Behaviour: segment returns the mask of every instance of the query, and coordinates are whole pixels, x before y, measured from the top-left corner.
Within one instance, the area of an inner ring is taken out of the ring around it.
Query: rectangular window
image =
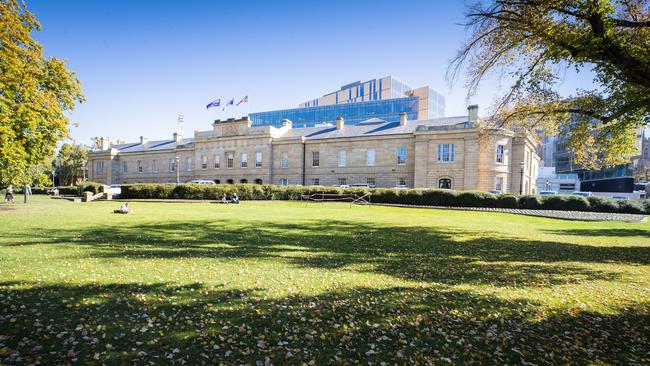
[[[366,154],[367,166],[374,166],[375,164],[376,150],[374,149],[368,149]]]
[[[339,186],[346,185],[347,185],[347,179],[345,178],[339,178],[338,177],[337,182]]]
[[[496,177],[495,190],[499,191],[500,192],[504,192],[503,188],[504,186],[504,178],[502,177]]]
[[[219,169],[220,167],[220,157],[219,155],[215,155],[214,158],[214,169]]]
[[[98,161],[96,165],[97,170],[96,168],[98,174],[103,174],[104,170],[104,162],[102,161]]]
[[[142,173],[143,172],[143,168],[142,161],[138,160],[137,163],[137,171],[138,173]]]
[[[155,173],[159,172],[158,171],[158,161],[154,159],[152,162],[152,171]]]
[[[405,187],[406,185],[405,179],[402,177],[398,177],[396,181],[396,186],[399,187]]]
[[[255,167],[258,168],[262,167],[262,152],[256,152],[255,155]]]
[[[288,186],[288,179],[284,178],[283,178],[281,179],[280,180],[280,185],[287,186]]]
[[[241,153],[240,158],[240,167],[243,168],[247,168],[247,153]]]
[[[229,153],[226,155],[227,163],[227,168],[234,168],[234,155],[233,153]]]
[[[192,169],[192,159],[191,157],[187,157],[186,160],[186,169],[187,171],[191,171]]]
[[[437,161],[445,163],[454,161],[454,144],[438,144],[438,149],[437,147],[438,152]]]
[[[504,158],[505,146],[503,145],[497,145],[496,154],[496,162],[499,163],[504,163]]]
[[[175,172],[175,168],[176,164],[175,165],[175,160],[170,158],[168,164],[168,168],[169,172]]]
[[[123,162],[122,166],[123,170],[123,173],[127,173],[128,171],[128,165],[126,161],[124,162]]]
[[[338,167],[345,167],[347,164],[347,154],[346,150],[339,150],[338,153]]]
[[[316,186],[320,185],[320,183],[319,178],[313,178],[312,181],[312,185]]]
[[[397,160],[397,165],[402,165],[406,164],[407,154],[407,149],[404,147],[399,147],[396,152]]]
[[[201,157],[201,169],[205,170],[206,168],[207,170],[207,156],[203,155]]]
[[[376,181],[374,177],[368,177],[366,180],[367,185],[371,188],[374,188],[376,185]]]
[[[288,168],[288,153],[286,152],[282,152],[281,155],[280,167],[283,168]]]
[[[320,166],[320,162],[319,151],[312,151],[312,167],[318,167]]]

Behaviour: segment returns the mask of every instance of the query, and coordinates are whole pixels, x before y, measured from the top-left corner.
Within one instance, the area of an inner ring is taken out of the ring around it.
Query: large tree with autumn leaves
[[[46,58],[43,54],[43,48],[31,36],[33,31],[40,31],[40,25],[33,15],[26,8],[25,3],[14,0],[0,0],[0,184],[33,182],[32,168],[50,160],[54,153],[58,143],[67,136],[69,122],[68,113],[74,108],[76,103],[83,101],[80,84],[74,73],[68,70],[64,61],[56,58]]]
[[[489,0],[469,4],[466,16],[470,36],[450,65],[449,73],[453,79],[462,69],[466,72],[469,95],[473,94],[488,75],[497,77],[508,86],[505,93],[496,99],[489,122],[501,126],[505,125],[565,136],[577,162],[587,167],[596,167],[623,163],[635,153],[632,142],[638,129],[650,123],[650,16],[648,0],[615,1],[603,0]],[[557,87],[567,67],[578,71],[593,70],[595,87],[585,88],[577,87],[571,95],[560,95]]]

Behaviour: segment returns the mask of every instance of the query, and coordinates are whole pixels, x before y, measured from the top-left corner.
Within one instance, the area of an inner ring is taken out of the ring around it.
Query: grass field
[[[595,363],[650,364],[650,223],[585,223],[491,213],[286,202],[262,202],[225,205],[201,203],[132,203],[133,214],[119,216],[110,212],[120,205],[112,201],[83,204],[37,197],[32,204],[0,205],[0,364],[24,363],[191,364],[257,364],[350,364],[359,359],[364,364],[462,363],[535,364]]]

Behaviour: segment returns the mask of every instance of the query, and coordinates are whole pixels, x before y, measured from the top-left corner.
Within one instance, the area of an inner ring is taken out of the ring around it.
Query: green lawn
[[[147,364],[256,363],[291,364],[360,363],[367,364],[459,363],[538,364],[593,363],[650,364],[650,224],[576,222],[491,213],[289,202],[262,202],[225,205],[202,203],[132,203],[132,215],[111,214],[119,202],[79,204],[36,196],[32,204],[0,205],[0,345],[0,364],[23,363],[63,364],[69,363]]]

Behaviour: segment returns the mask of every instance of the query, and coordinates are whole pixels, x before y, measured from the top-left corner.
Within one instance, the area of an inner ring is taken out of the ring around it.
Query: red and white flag
[[[246,96],[242,98],[236,105],[237,106],[241,105],[240,104],[248,102],[248,96]]]

